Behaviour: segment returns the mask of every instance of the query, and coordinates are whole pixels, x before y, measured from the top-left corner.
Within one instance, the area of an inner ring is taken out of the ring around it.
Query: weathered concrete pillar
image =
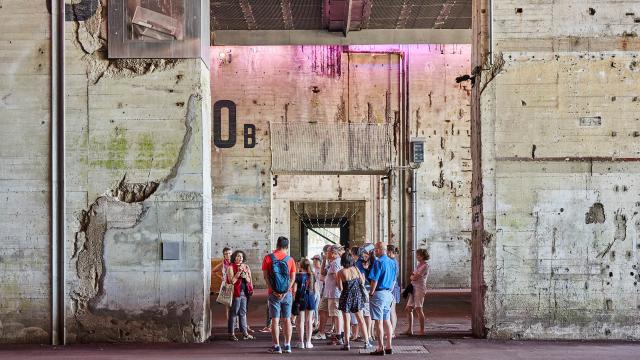
[[[208,335],[209,258],[211,213],[210,148],[210,99],[209,70],[202,60],[164,60],[130,59],[110,60],[105,58],[105,8],[100,8],[88,21],[68,23],[67,59],[68,63],[67,156],[68,177],[67,272],[67,311],[68,341],[73,342],[103,341],[196,342],[204,340]],[[178,252],[171,260],[166,260],[169,246],[177,246]]]
[[[485,58],[483,80],[478,86],[482,94],[482,175],[485,234],[486,325],[489,337],[508,338],[587,339],[640,339],[637,297],[640,225],[637,220],[640,161],[638,142],[639,79],[638,3],[609,1],[586,4],[582,1],[524,2],[495,0],[485,11],[491,11],[490,54]]]
[[[66,321],[68,342],[108,341],[199,342],[208,336],[209,259],[211,230],[210,130],[210,92],[208,67],[200,60],[129,59],[113,60],[106,59],[106,1],[102,1],[95,12],[77,21],[69,17],[66,26],[66,106],[65,111],[66,175]],[[0,342],[49,342],[51,337],[50,268],[49,202],[50,182],[49,170],[50,52],[49,15],[46,2],[5,1],[0,8],[0,56],[7,65],[0,69],[1,134],[0,140],[2,211],[0,230]],[[177,246],[176,260],[164,260],[163,246]]]

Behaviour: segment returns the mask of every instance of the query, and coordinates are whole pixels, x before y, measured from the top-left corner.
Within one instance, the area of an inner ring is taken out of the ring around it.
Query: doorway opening
[[[311,227],[303,229],[301,245],[301,257],[306,258],[310,258],[318,254],[322,253],[323,249],[326,245],[341,245],[345,247],[349,247],[348,239],[343,228],[335,227],[325,227],[322,224],[322,227]],[[304,223],[300,224],[304,226]]]
[[[338,245],[348,248],[352,246],[359,246],[366,241],[367,228],[366,209],[367,204],[366,200],[357,201],[341,201],[332,200],[328,201],[293,201],[289,202],[290,214],[290,225],[289,237],[291,241],[291,256],[310,258],[316,255],[320,255],[324,246],[329,245]]]

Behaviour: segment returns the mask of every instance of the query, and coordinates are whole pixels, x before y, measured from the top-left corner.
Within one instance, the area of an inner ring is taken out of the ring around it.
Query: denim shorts
[[[275,318],[282,318],[287,319],[291,317],[292,303],[292,294],[289,292],[279,300],[274,294],[269,295],[268,301],[269,313],[272,319]]]
[[[392,292],[388,290],[374,291],[374,295],[370,297],[370,311],[372,320],[390,320],[390,312],[393,300],[394,300]]]
[[[392,292],[393,296],[393,300],[395,304],[399,304],[401,301],[401,288],[396,284],[393,289]]]

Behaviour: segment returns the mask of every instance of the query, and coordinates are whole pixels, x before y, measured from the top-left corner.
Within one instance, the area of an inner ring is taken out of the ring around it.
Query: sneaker
[[[296,347],[300,349],[305,349],[305,343],[303,342],[299,342],[301,343],[298,343]]]
[[[282,354],[282,349],[277,345],[273,345],[269,350],[270,353],[281,354]]]
[[[312,349],[314,347],[312,343],[311,342],[307,342],[305,345],[307,349]]]
[[[314,340],[326,340],[326,336],[325,335],[321,333],[319,333],[315,334],[312,338]]]
[[[373,349],[374,346],[372,342],[365,342],[364,347],[365,350],[369,350]]]
[[[291,347],[290,345],[284,345],[282,351],[283,353],[290,354],[292,352]]]

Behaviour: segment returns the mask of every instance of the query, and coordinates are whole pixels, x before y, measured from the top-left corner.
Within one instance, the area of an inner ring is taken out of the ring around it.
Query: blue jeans
[[[372,320],[390,320],[390,312],[392,304],[394,298],[392,292],[388,290],[383,290],[379,291],[375,291],[373,296],[370,297],[370,312]]]
[[[280,299],[278,299],[275,295],[271,294],[268,299],[269,314],[271,318],[280,318],[287,319],[291,317],[292,300],[292,296],[290,292],[289,292]]]
[[[247,333],[247,323],[246,319],[247,309],[247,297],[240,295],[242,296],[233,299],[231,307],[229,308],[228,329],[229,334],[232,334],[236,317],[239,317],[239,328],[242,333],[245,334]]]

